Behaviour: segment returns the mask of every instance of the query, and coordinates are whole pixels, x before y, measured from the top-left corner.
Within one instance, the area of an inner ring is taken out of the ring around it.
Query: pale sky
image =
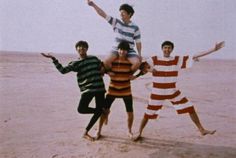
[[[165,40],[172,40],[175,44],[175,54],[193,54],[206,49],[213,47],[215,43],[225,39],[227,45],[220,52],[210,55],[209,58],[236,59],[236,13],[235,9],[236,5],[236,0],[94,0],[108,15],[119,18],[119,6],[123,3],[128,3],[134,6],[135,12],[132,21],[137,24],[140,28],[142,36],[142,43],[143,47],[142,52],[143,56],[158,55],[162,55],[160,47],[161,43]],[[66,53],[71,54],[75,53],[74,44],[79,40],[84,40],[88,41],[90,47],[88,53],[96,55],[107,54],[111,48],[114,34],[111,26],[102,18],[97,15],[93,8],[89,7],[86,0],[0,0],[0,50],[34,52],[41,52]]]

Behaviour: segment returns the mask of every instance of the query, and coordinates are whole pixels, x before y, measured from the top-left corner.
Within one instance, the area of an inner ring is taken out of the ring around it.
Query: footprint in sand
[[[51,157],[53,158],[55,158],[60,155],[56,154]]]
[[[118,148],[119,151],[122,152],[128,152],[129,150],[129,149],[128,145],[119,145]]]

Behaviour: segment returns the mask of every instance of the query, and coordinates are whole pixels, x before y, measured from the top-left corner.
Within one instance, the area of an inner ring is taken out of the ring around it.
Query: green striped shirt
[[[56,58],[55,60],[54,58],[53,62],[57,69],[57,70],[63,74],[65,74],[72,71],[77,73],[77,80],[79,88],[82,93],[91,92],[105,92],[105,87],[104,83],[100,69],[101,69],[101,60],[100,60],[95,56],[87,56],[86,58],[75,61],[70,62],[67,66],[63,67]]]

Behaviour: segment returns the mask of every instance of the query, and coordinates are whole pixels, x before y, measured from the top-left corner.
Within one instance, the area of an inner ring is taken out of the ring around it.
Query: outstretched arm
[[[215,47],[210,49],[211,50],[200,52],[193,56],[193,60],[198,61],[199,58],[210,54],[214,52],[219,50],[220,49],[224,47],[225,43],[223,40],[222,42],[218,43],[215,44]]]
[[[87,0],[88,5],[94,8],[98,15],[102,16],[100,17],[106,18],[107,16],[107,14],[99,7],[92,1],[91,0]]]
[[[63,67],[55,57],[49,53],[45,54],[47,53],[41,53],[41,55],[47,58],[48,58],[52,59],[55,66],[56,66],[57,70],[63,74],[65,74],[71,71],[73,71],[73,66],[69,64],[68,66]]]
[[[56,60],[56,58],[52,55],[49,53],[45,54],[47,53],[41,53],[41,55],[47,58],[51,58],[52,60]]]

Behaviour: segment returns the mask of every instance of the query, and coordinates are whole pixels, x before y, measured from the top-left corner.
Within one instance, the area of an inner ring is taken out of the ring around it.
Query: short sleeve
[[[146,61],[152,70],[154,66],[152,56],[150,59],[149,57]]]
[[[107,15],[107,17],[105,18],[110,25],[112,25],[113,29],[115,27],[117,19],[111,16]]]
[[[136,43],[140,43],[141,41],[141,33],[139,28],[137,26],[137,29],[134,34],[134,39]]]
[[[192,67],[193,63],[193,57],[191,56],[181,56],[180,58],[179,56],[179,61],[178,65],[179,65],[181,69],[184,69]]]

